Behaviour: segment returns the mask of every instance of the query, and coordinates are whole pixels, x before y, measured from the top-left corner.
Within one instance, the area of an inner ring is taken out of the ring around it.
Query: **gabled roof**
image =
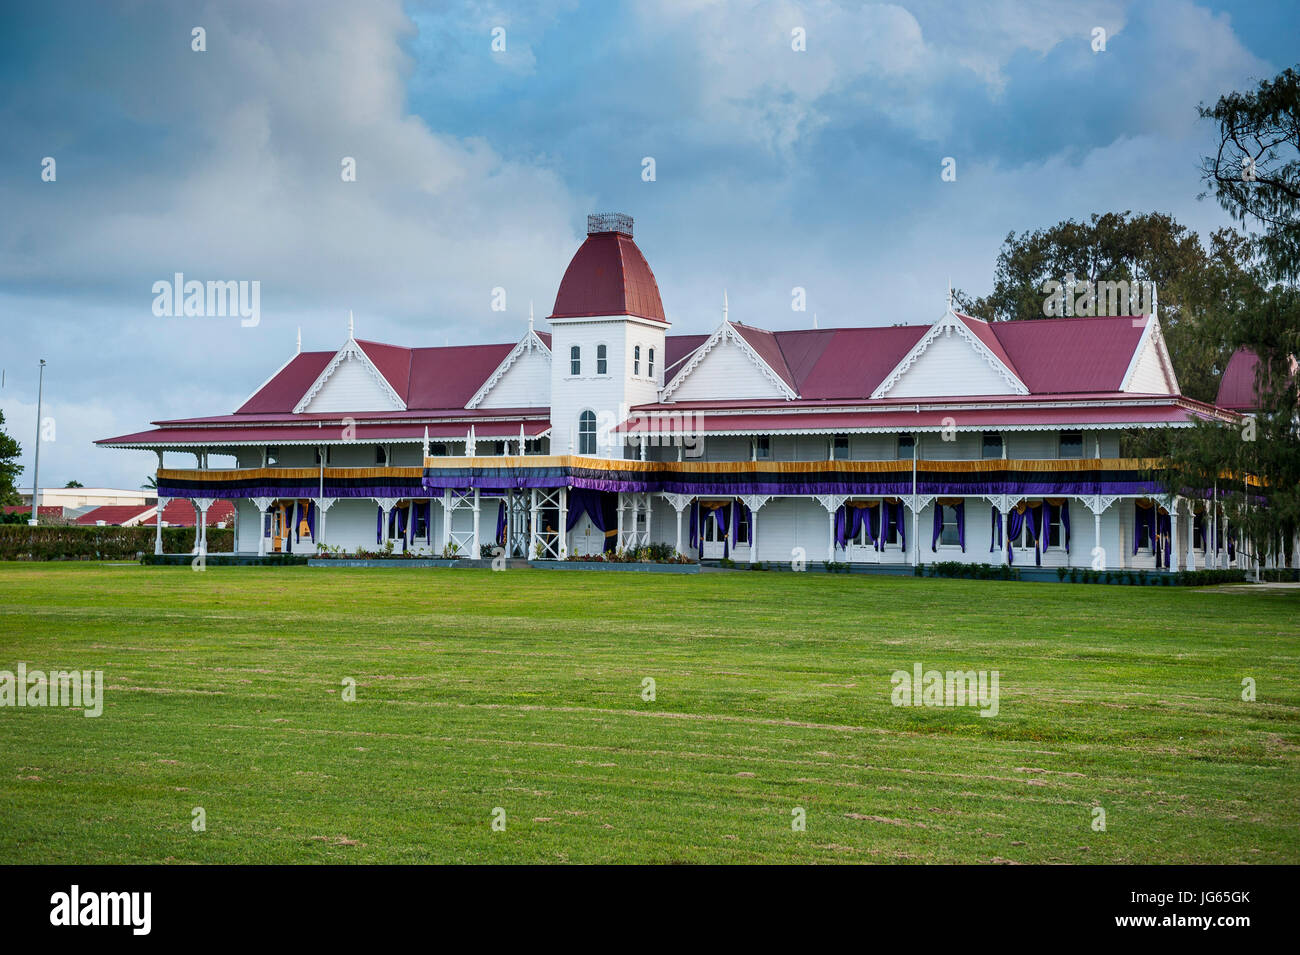
[[[162,518],[166,527],[196,527],[198,513],[189,499],[173,499],[164,506]],[[215,500],[209,507],[206,513],[206,525],[211,527],[223,522],[229,523],[234,515],[234,506],[230,500]],[[141,522],[141,526],[157,526],[157,516],[156,512]]]
[[[316,351],[297,354],[284,365],[236,410],[237,414],[274,413],[291,412],[310,386],[314,383],[337,353],[332,351]]]
[[[1020,376],[1032,394],[1119,391],[1150,318],[1116,317],[1061,317],[995,323],[991,327]]]

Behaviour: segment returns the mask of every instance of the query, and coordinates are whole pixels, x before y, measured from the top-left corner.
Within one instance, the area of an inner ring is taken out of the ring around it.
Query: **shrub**
[[[154,527],[69,526],[39,525],[35,528],[24,525],[7,524],[0,527],[0,560],[134,560],[143,554],[153,555],[156,532]],[[193,550],[194,528],[164,528],[162,532],[164,553],[188,554]],[[233,529],[208,528],[208,553],[233,550]]]

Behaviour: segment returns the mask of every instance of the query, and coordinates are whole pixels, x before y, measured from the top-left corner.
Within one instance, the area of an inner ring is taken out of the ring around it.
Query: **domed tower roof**
[[[628,315],[652,320],[667,324],[656,280],[645,258],[632,238],[633,219],[623,214],[588,215],[588,237],[569,263],[559,287],[551,318],[567,318],[618,315]]]

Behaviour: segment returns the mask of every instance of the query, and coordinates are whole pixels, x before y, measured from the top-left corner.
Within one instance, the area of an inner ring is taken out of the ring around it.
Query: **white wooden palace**
[[[1181,397],[1157,316],[1068,318],[991,324],[948,310],[932,322],[773,332],[726,316],[709,335],[672,335],[653,273],[633,239],[629,216],[590,216],[587,236],[561,280],[546,332],[532,328],[515,344],[407,348],[349,338],[336,350],[295,353],[232,414],[156,422],[153,429],[99,441],[105,447],[154,450],[160,498],[189,498],[201,513],[218,499],[235,500],[237,552],[400,551],[479,557],[483,545],[500,546],[511,556],[550,559],[663,543],[703,560],[909,564],[943,561],[1041,566],[1171,569],[1228,566],[1230,538],[1212,500],[1164,497],[1142,462],[1118,457],[1121,429],[1183,427],[1196,418],[1237,421],[1238,411]],[[164,455],[193,455],[193,468],[166,467]]]

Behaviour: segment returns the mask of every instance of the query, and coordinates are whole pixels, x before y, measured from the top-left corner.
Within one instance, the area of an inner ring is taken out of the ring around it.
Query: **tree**
[[[84,488],[84,485],[78,481],[74,480],[70,480],[65,484],[65,488],[71,489],[76,488]]]
[[[18,505],[22,503],[14,481],[24,468],[18,462],[21,455],[21,445],[4,431],[4,413],[0,410],[0,506]]]
[[[1092,215],[1085,223],[1068,219],[1046,229],[1007,235],[997,260],[993,292],[978,299],[956,292],[958,303],[971,314],[992,321],[1046,319],[1044,282],[1067,282],[1070,275],[1093,286],[1104,282],[1154,283],[1163,330],[1183,394],[1211,402],[1217,391],[1218,379],[1232,351],[1227,330],[1255,290],[1256,282],[1246,265],[1250,255],[1244,238],[1228,228],[1213,233],[1207,250],[1197,235],[1164,213],[1133,214],[1127,211]]]
[[[142,489],[157,490],[156,475],[149,475],[141,486]]]
[[[1296,356],[1300,355],[1300,148],[1300,75],[1290,68],[1250,93],[1226,93],[1212,108],[1200,107],[1200,115],[1219,124],[1219,145],[1214,155],[1203,158],[1202,176],[1223,208],[1254,231],[1243,241],[1253,256],[1250,263],[1258,289],[1231,327],[1229,340],[1234,348],[1249,348],[1258,358],[1256,384],[1259,412],[1238,428],[1202,423],[1191,429],[1169,434],[1163,481],[1170,492],[1204,491],[1210,482],[1230,474],[1224,503],[1231,521],[1244,530],[1258,553],[1280,549],[1287,557],[1300,517],[1300,392],[1297,388]]]

